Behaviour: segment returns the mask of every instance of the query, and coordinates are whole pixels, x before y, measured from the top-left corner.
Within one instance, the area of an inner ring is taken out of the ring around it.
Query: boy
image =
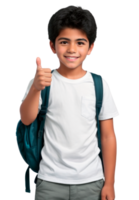
[[[99,115],[101,134],[101,141],[105,173],[103,174],[102,164],[99,155],[100,150],[98,147],[98,143],[96,134],[97,130],[95,115],[95,102],[96,100],[94,84],[90,72],[86,71],[82,69],[82,64],[85,59],[91,52],[94,46],[94,42],[96,37],[96,25],[95,20],[91,13],[87,10],[83,10],[81,7],[69,6],[58,11],[52,16],[49,22],[48,29],[51,50],[57,54],[60,64],[59,68],[52,73],[50,68],[42,68],[40,58],[36,58],[37,68],[35,78],[30,81],[20,109],[21,117],[22,122],[27,125],[31,124],[35,119],[41,107],[42,100],[41,97],[41,92],[46,86],[50,86],[49,102],[46,117],[44,132],[44,146],[41,152],[42,158],[39,169],[35,195],[35,200],[45,200],[49,199],[58,200],[78,200],[115,200],[114,185],[114,174],[116,159],[116,140],[113,125],[113,118],[119,114],[113,99],[107,82],[103,79],[103,98],[102,107]]]

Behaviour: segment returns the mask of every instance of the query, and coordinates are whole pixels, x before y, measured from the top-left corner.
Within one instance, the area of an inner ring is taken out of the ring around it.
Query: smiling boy
[[[96,37],[96,25],[95,20],[91,13],[87,10],[82,9],[81,7],[70,6],[57,11],[51,18],[48,27],[49,36],[51,49],[58,57],[60,64],[59,68],[54,70],[52,74],[52,79],[51,86],[44,130],[44,146],[41,153],[42,157],[38,174],[35,197],[35,200],[45,200],[49,199],[58,200],[78,200],[115,200],[114,185],[114,176],[116,160],[116,139],[113,126],[113,118],[119,114],[113,99],[107,82],[102,77],[103,83],[103,98],[102,107],[99,114],[99,118],[101,133],[101,141],[104,165],[104,175],[103,173],[102,164],[98,155],[100,151],[96,135],[97,129],[95,115],[96,114],[95,105],[96,98],[95,93],[94,83],[92,78],[90,72],[83,70],[83,61],[85,60],[86,56],[90,54],[94,46],[94,42]],[[22,112],[26,110],[31,113],[31,109],[36,109],[40,110],[42,101],[40,93],[37,91],[34,79],[29,82],[26,92],[22,101],[26,100],[26,106],[22,107]],[[41,62],[40,58],[36,58],[37,68],[41,67]],[[33,95],[38,97],[33,99]],[[36,118],[35,114],[32,121]]]
[[[86,71],[82,69],[82,63],[86,56],[90,54],[93,48],[94,44],[93,43],[89,49],[89,42],[87,37],[85,33],[79,29],[73,28],[75,29],[69,28],[65,28],[67,29],[62,30],[56,39],[55,46],[55,48],[51,40],[50,43],[50,45],[53,52],[57,54],[58,57],[60,62],[60,66],[57,70],[60,74],[67,78],[72,79],[77,79],[83,77],[86,73]]]

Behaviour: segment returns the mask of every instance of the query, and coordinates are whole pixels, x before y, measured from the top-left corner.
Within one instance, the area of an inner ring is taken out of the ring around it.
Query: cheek
[[[65,50],[62,48],[58,49],[57,48],[57,53],[58,57],[62,57],[65,53]]]
[[[81,48],[79,51],[80,55],[85,56],[87,53],[87,49]]]

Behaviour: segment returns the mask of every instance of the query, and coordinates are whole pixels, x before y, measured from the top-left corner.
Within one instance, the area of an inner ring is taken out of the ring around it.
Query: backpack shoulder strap
[[[97,111],[97,115],[99,115],[102,104],[103,96],[103,88],[102,77],[99,75],[92,73],[91,74],[94,81],[95,90],[96,98],[96,103]]]
[[[102,162],[103,172],[104,170],[104,166],[102,158],[102,154],[101,141],[101,137],[100,126],[98,117],[102,106],[103,96],[103,85],[102,78],[101,76],[97,74],[91,73],[94,83],[96,98],[96,113],[97,129],[97,134],[98,142],[98,146],[100,150],[99,156],[100,156]]]

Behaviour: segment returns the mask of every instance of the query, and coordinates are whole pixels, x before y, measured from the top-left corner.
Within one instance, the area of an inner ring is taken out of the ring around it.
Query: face
[[[89,49],[89,41],[85,33],[78,29],[66,28],[63,30],[62,30],[58,36],[55,41],[55,48],[52,42],[50,40],[50,46],[53,52],[56,53],[59,59],[60,63],[60,68],[66,68],[71,69],[78,68],[76,67],[82,68],[82,63],[86,56],[90,54],[93,48],[94,44],[91,45]],[[72,58],[73,57],[75,58]]]

